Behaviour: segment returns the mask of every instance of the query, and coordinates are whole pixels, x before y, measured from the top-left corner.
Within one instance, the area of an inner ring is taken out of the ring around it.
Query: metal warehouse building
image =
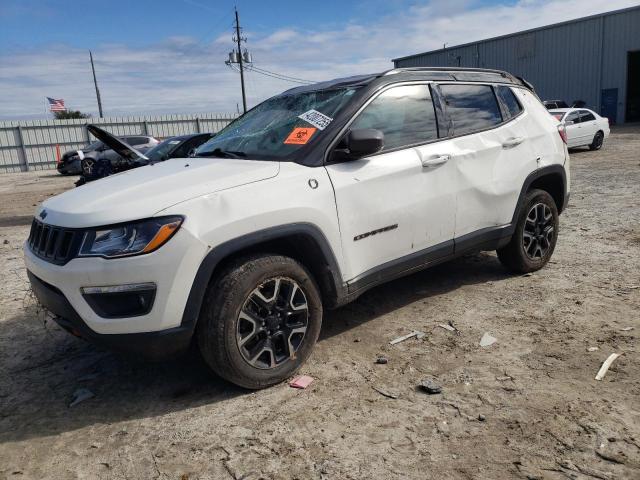
[[[395,67],[433,66],[491,68],[505,70],[532,82],[541,100],[560,99],[570,103],[579,99],[616,123],[640,121],[640,6],[637,6],[466,44],[398,58],[393,60]]]

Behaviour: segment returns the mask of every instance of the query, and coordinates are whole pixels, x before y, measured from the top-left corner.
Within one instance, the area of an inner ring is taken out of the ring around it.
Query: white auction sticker
[[[316,127],[320,130],[324,130],[331,122],[333,119],[313,109],[312,109],[298,116],[300,118],[306,121]]]

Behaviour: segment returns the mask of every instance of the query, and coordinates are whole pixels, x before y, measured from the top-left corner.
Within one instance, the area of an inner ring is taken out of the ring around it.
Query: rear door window
[[[361,112],[351,125],[350,129],[378,129],[384,133],[384,151],[427,142],[438,138],[436,114],[428,85],[407,85],[390,88],[379,95]]]
[[[504,86],[496,86],[495,89],[496,93],[500,99],[504,107],[507,118],[512,118],[516,116],[523,110],[521,105],[513,92],[510,87]]]
[[[448,114],[453,124],[454,135],[460,135],[489,128],[499,124],[503,121],[498,102],[491,86],[483,85],[448,84],[440,86],[445,102]]]

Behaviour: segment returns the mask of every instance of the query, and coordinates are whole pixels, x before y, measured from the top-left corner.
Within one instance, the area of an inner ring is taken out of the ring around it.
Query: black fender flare
[[[193,281],[183,314],[181,326],[188,327],[194,330],[199,316],[206,291],[216,268],[222,261],[237,252],[261,243],[295,235],[304,235],[312,238],[319,247],[330,272],[331,281],[337,297],[342,298],[345,287],[342,279],[340,269],[331,246],[319,227],[313,224],[301,222],[276,226],[250,233],[227,241],[211,249],[202,261]]]
[[[516,226],[520,208],[525,196],[530,187],[535,180],[550,175],[558,175],[561,177],[563,186],[563,201],[558,210],[558,213],[562,213],[567,206],[569,197],[567,190],[567,185],[566,172],[564,166],[559,164],[554,164],[537,169],[526,177],[521,190],[511,222],[512,226]]]

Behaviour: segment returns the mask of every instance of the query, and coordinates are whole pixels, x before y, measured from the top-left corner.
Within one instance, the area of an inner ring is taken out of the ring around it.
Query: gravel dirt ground
[[[195,354],[173,362],[153,364],[135,362],[101,350],[66,334],[43,316],[29,296],[21,249],[34,203],[72,186],[73,179],[46,172],[0,176],[0,253],[3,287],[0,291],[0,477],[44,479],[455,479],[640,479],[640,359],[637,348],[640,323],[640,127],[616,129],[602,151],[576,150],[571,154],[573,183],[570,207],[561,217],[561,233],[555,254],[549,266],[527,277],[506,274],[493,252],[474,254],[371,290],[353,304],[326,314],[320,341],[302,372],[316,379],[306,390],[295,390],[284,384],[253,394],[230,385],[211,375]],[[613,352],[621,353],[602,382],[593,379],[603,361]],[[426,376],[442,386],[442,393],[428,396],[415,387]],[[82,387],[96,396],[69,408],[73,392]],[[427,334],[390,347],[389,340],[416,329]],[[479,341],[486,331],[498,339],[492,346],[479,347]],[[374,364],[378,354],[388,357],[388,364]],[[457,328],[453,332],[437,326],[450,322]]]

